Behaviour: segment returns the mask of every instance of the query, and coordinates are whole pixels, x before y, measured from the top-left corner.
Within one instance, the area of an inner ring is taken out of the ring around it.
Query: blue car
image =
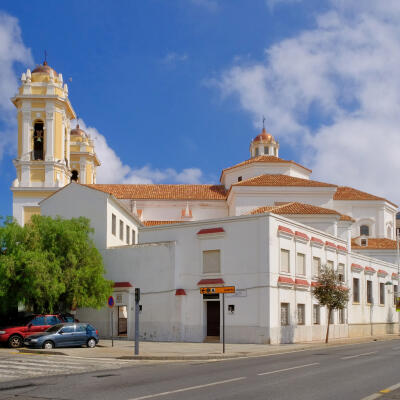
[[[50,349],[57,347],[72,347],[85,345],[90,348],[94,348],[99,341],[98,331],[92,325],[85,323],[64,323],[55,325],[47,329],[46,331],[25,337],[24,345],[28,347]]]

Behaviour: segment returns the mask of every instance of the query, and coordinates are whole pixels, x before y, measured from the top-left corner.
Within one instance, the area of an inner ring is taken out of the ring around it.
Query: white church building
[[[93,238],[103,257],[108,278],[114,281],[116,308],[113,322],[108,307],[100,310],[77,309],[78,318],[96,324],[103,336],[111,336],[111,322],[115,336],[132,338],[134,333],[134,288],[141,288],[140,335],[146,340],[191,341],[218,340],[221,336],[222,302],[219,294],[200,295],[199,287],[236,286],[236,294],[225,294],[226,340],[233,343],[281,343],[320,340],[324,337],[328,312],[312,297],[312,289],[322,265],[329,265],[340,273],[344,285],[351,291],[347,309],[332,314],[331,337],[348,337],[397,332],[398,318],[395,305],[395,293],[398,287],[398,272],[395,234],[397,206],[384,198],[355,189],[312,180],[311,170],[297,163],[279,158],[279,143],[265,129],[250,142],[250,158],[222,171],[219,184],[203,185],[127,184],[96,184],[96,167],[100,164],[95,153],[94,142],[78,127],[71,129],[71,120],[76,118],[61,76],[46,64],[23,74],[20,91],[12,100],[18,111],[18,154],[14,162],[18,174],[12,186],[14,216],[20,224],[28,223],[33,214],[68,217],[88,217],[95,232]]]

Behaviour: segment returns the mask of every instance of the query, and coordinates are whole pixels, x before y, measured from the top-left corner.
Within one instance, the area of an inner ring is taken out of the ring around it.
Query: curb
[[[69,355],[63,352],[59,351],[46,350],[36,349],[31,349],[23,348],[17,350],[21,353],[35,354],[39,354],[58,355],[69,356]]]

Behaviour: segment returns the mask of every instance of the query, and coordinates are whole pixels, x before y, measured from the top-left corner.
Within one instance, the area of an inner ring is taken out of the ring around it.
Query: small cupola
[[[279,142],[275,140],[273,136],[267,132],[265,128],[263,128],[261,133],[254,138],[251,143],[250,148],[251,158],[257,157],[262,155],[279,157]]]

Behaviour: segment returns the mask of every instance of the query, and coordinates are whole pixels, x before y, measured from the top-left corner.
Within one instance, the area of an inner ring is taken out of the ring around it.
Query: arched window
[[[369,226],[367,225],[361,225],[360,228],[360,235],[363,236],[369,236]]]
[[[77,170],[74,170],[72,171],[71,182],[73,181],[78,182],[78,180],[79,174]]]
[[[37,122],[34,124],[33,145],[33,159],[36,160],[43,160],[44,158],[44,126],[43,122]]]

